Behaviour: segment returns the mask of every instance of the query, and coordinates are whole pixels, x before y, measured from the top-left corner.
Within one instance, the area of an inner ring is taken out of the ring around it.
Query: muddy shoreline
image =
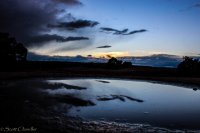
[[[39,79],[37,78],[46,79],[51,79],[58,78],[56,79],[69,78],[97,78],[102,79],[106,78],[111,79],[133,80],[147,81],[150,82],[154,83],[167,84],[181,86],[196,89],[196,90],[200,89],[200,78],[198,77],[191,77],[171,76],[157,76],[151,75],[153,76],[140,75],[128,74],[124,74],[124,72],[116,71],[114,73],[110,74],[108,74],[104,72],[90,73],[91,72],[86,73],[78,72],[72,73],[74,72],[64,72],[66,71],[60,72],[48,72],[42,71],[26,72],[20,71],[22,72],[0,72],[0,80],[11,81],[11,80],[26,79]],[[113,74],[118,73],[115,75]]]

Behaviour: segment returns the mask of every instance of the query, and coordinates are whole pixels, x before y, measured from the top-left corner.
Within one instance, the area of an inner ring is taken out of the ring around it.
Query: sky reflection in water
[[[72,95],[76,97],[94,102],[96,106],[76,106],[72,107],[68,112],[67,110],[67,115],[80,117],[84,119],[95,120],[101,120],[116,121],[134,123],[147,123],[156,126],[161,126],[175,128],[200,128],[200,93],[197,89],[197,92],[187,88],[174,86],[140,81],[120,80],[116,80],[88,79],[75,79],[71,80],[67,79],[68,80],[48,80],[49,83],[61,83],[88,88],[80,90],[66,89],[62,87],[57,89],[52,90],[48,89],[46,90],[49,94],[54,95],[58,94],[63,95]],[[139,100],[140,102],[136,101]]]

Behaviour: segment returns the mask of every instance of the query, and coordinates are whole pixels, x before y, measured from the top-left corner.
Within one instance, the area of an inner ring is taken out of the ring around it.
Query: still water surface
[[[70,95],[74,97],[82,99],[93,102],[96,105],[90,106],[72,106],[67,112],[66,110],[66,115],[80,117],[87,120],[101,120],[122,122],[133,123],[152,124],[150,125],[157,126],[175,128],[187,128],[200,129],[200,90],[195,91],[191,88],[181,87],[163,84],[152,83],[143,81],[124,80],[102,79],[68,79],[64,80],[47,80],[48,84],[64,84],[86,88],[84,89],[72,89],[62,85],[56,89],[48,89],[42,90],[50,95]]]

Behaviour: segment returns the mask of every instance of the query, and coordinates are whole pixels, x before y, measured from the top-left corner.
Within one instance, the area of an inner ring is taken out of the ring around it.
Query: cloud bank
[[[61,41],[65,41],[87,39],[85,38],[74,38],[70,37],[68,38],[64,38],[58,35],[48,35],[46,34],[42,35],[42,33],[47,33],[51,32],[51,29],[47,27],[47,24],[51,23],[55,23],[61,20],[57,17],[57,16],[62,13],[68,14],[65,12],[63,8],[61,8],[60,4],[63,4],[68,6],[74,6],[82,4],[79,0],[42,0],[44,1],[38,0],[1,0],[0,3],[0,31],[3,32],[7,32],[11,34],[11,36],[15,36],[17,40],[27,45],[31,42],[33,42],[34,37],[36,39],[35,42],[44,41],[54,40]],[[76,26],[77,23],[71,23],[66,24],[70,27]],[[91,21],[78,21],[79,23],[80,24],[84,22],[86,23]],[[90,25],[94,25],[93,23]]]
[[[177,66],[182,60],[182,58],[174,55],[159,54],[157,55],[144,56],[138,57],[122,57],[118,58],[119,60],[128,61],[132,63],[134,65],[145,66],[162,67],[169,67],[173,68],[177,67]],[[64,56],[52,56],[38,55],[33,53],[29,53],[28,56],[28,60],[39,61],[61,61],[78,62],[92,62],[101,63],[105,63],[109,60],[106,58],[96,58],[91,56],[91,55],[88,57],[78,56],[74,57]],[[112,58],[113,57],[108,55],[108,58]],[[200,58],[199,56],[198,58]]]

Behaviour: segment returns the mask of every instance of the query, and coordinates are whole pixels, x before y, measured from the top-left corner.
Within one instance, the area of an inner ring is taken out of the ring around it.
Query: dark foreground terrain
[[[1,66],[0,79],[0,104],[1,108],[0,115],[0,132],[17,131],[48,132],[88,132],[86,133],[95,132],[107,132],[105,133],[120,132],[142,132],[187,132],[186,130],[166,129],[143,124],[134,124],[100,121],[88,121],[77,118],[68,117],[51,106],[50,105],[61,103],[66,101],[75,106],[93,106],[93,103],[72,97],[62,98],[64,97],[49,97],[43,94],[38,93],[36,88],[37,84],[33,84],[28,90],[22,86],[12,87],[13,84],[17,82],[23,82],[23,79],[29,79],[38,78],[42,79],[49,78],[56,78],[95,77],[118,78],[140,80],[149,80],[153,82],[167,83],[172,84],[192,87],[193,89],[198,90],[200,86],[200,79],[198,76],[184,75],[183,73],[179,73],[175,68],[158,68],[134,66],[129,67],[115,66],[110,66],[106,64],[85,63],[74,63],[52,62],[22,62],[20,63],[16,63],[4,65]],[[85,89],[83,88],[78,88],[74,86],[67,86],[73,89]],[[200,131],[187,131],[190,132],[200,132]]]
[[[73,77],[95,77],[118,78],[131,79],[148,80],[152,81],[176,84],[183,85],[189,85],[200,86],[200,76],[198,75],[193,75],[182,72],[175,68],[163,68],[143,66],[131,66],[115,65],[111,65],[104,63],[87,63],[65,62],[34,62],[28,61],[26,62],[22,62],[6,64],[2,64],[0,67],[0,79],[12,79],[35,78],[48,78],[63,77],[67,78],[68,77],[72,78]]]

